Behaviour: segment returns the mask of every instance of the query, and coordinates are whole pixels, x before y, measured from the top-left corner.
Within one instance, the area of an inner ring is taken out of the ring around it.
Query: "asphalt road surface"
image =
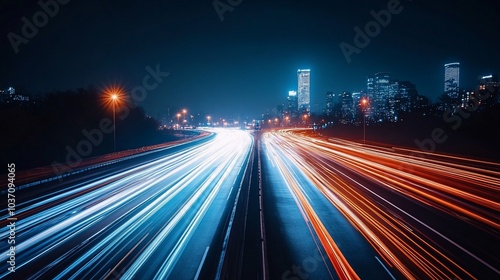
[[[283,243],[274,246],[286,253],[283,258],[289,263],[275,262],[274,266],[283,270],[274,272],[274,276],[284,279],[324,279],[328,277],[346,279],[416,278],[421,279],[498,279],[500,275],[499,231],[500,227],[500,164],[453,156],[429,153],[413,150],[364,145],[348,141],[311,137],[310,131],[300,130],[283,130],[264,134],[262,140],[267,160],[264,177],[268,177],[266,210],[272,209],[266,220],[273,216],[272,226],[277,230],[272,236],[268,225],[268,237]]]
[[[0,278],[13,279],[229,279],[235,276],[244,279],[500,279],[500,179],[500,164],[463,157],[317,137],[309,130],[281,130],[252,135],[246,131],[221,129],[209,136],[89,168],[58,180],[21,185],[14,193],[15,209],[12,217],[4,210],[1,219],[0,261],[5,269],[0,272]],[[15,262],[15,272],[8,272],[12,258]],[[6,199],[0,202],[1,209],[7,209]],[[2,197],[7,198],[8,192],[1,190]],[[15,244],[8,243],[13,233]]]
[[[227,218],[231,213],[243,173],[253,146],[253,140],[249,133],[236,130],[219,131],[211,137],[139,157],[65,178],[64,182],[55,182],[35,186],[16,191],[15,256],[15,272],[1,271],[0,277],[20,279],[193,279],[206,277],[200,274],[204,265],[217,267],[218,258],[206,258],[210,255],[221,256],[221,247],[218,241],[223,234]],[[0,262],[6,264],[8,260],[9,245],[6,240],[0,244],[1,253]],[[7,216],[3,216],[2,236],[8,236],[10,228],[6,226]]]

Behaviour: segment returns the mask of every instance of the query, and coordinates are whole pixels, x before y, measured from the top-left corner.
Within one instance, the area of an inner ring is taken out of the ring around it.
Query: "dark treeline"
[[[68,150],[81,151],[82,158],[87,158],[113,152],[114,148],[113,137],[113,113],[112,106],[104,100],[103,94],[96,89],[88,88],[74,91],[52,92],[31,100],[26,104],[0,104],[0,118],[2,135],[0,148],[0,152],[4,160],[15,163],[17,168],[21,170],[41,166],[50,165],[55,161],[64,163]],[[162,143],[176,139],[170,130],[159,130],[159,123],[154,119],[147,116],[143,109],[132,104],[121,103],[117,108],[116,115],[116,147],[117,151]],[[89,152],[88,142],[92,144]],[[87,141],[86,145],[82,145],[82,141]],[[106,130],[101,130],[103,123]],[[91,135],[91,141],[87,135]]]

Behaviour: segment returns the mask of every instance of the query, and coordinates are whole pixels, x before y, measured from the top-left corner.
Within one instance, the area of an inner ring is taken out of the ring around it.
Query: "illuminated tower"
[[[298,83],[298,93],[297,97],[298,103],[298,110],[300,114],[306,114],[310,115],[310,69],[298,69],[297,73]]]
[[[294,118],[298,116],[298,107],[297,92],[295,91],[289,91],[287,99],[287,106],[286,110],[290,116],[290,117]]]
[[[460,64],[459,62],[455,62],[453,63],[449,63],[444,65],[445,69],[444,82],[444,91],[449,97],[454,98],[458,98],[459,94],[459,86],[460,88],[459,77]]]

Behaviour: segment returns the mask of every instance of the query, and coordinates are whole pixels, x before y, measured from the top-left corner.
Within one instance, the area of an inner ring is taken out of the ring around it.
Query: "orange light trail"
[[[355,226],[387,263],[398,270],[407,278],[458,279],[475,277],[461,266],[460,262],[443,250],[442,246],[425,233],[411,227],[410,222],[415,222],[435,234],[494,271],[500,274],[498,269],[431,227],[391,203],[371,189],[335,167],[340,166],[378,186],[432,208],[463,220],[484,231],[497,235],[500,227],[500,164],[496,163],[434,153],[425,153],[410,149],[388,148],[367,145],[341,140],[328,141],[310,137],[289,130],[263,134],[266,143],[271,149],[280,150],[290,162],[299,167],[331,203]],[[285,176],[301,203],[312,210],[312,206],[300,198],[300,186],[291,184],[289,176]],[[317,232],[325,229],[320,227],[314,227]],[[280,170],[287,169],[281,165]]]
[[[275,157],[275,161],[279,169],[286,181],[288,187],[294,195],[295,200],[306,221],[309,221],[318,237],[340,279],[360,279],[348,262],[340,250],[322,222],[316,213],[308,200],[302,191],[299,184],[294,177],[286,167],[283,161],[279,157]]]

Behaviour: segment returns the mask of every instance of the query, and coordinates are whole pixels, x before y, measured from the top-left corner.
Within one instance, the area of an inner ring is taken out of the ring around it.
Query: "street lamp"
[[[180,124],[180,118],[181,114],[179,113],[177,113],[176,117],[177,115],[177,128],[179,128]]]
[[[210,121],[211,117],[209,116],[207,116],[207,125],[210,126]]]
[[[183,119],[184,127],[186,122],[187,122],[186,117],[187,110],[185,109],[182,110],[183,115]]]
[[[366,137],[366,107],[368,103],[368,100],[365,98],[364,97],[361,101],[363,116],[363,143],[365,143]]]
[[[117,93],[113,93],[112,95],[111,93],[111,100],[113,107],[113,124],[114,148],[115,153],[116,151],[116,120],[115,116],[116,108],[115,110],[116,103],[116,101],[117,103],[119,98]]]

